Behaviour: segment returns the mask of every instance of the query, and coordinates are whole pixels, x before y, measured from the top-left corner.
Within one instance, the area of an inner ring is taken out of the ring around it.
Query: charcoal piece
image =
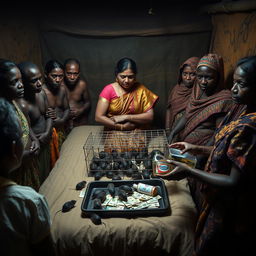
[[[101,161],[100,158],[99,158],[95,156],[92,158],[92,162],[96,163],[98,165],[100,162]]]
[[[119,188],[119,189],[124,191],[129,195],[133,194],[134,190],[133,192],[133,188],[127,185],[121,185]]]
[[[124,152],[122,156],[124,159],[131,159],[132,157],[132,152],[130,151],[126,152]]]
[[[142,177],[141,173],[137,172],[132,174],[132,179],[135,180],[142,179]]]
[[[151,173],[150,174],[149,170],[144,169],[146,170],[142,170],[142,175],[144,179],[150,179]]]
[[[110,179],[114,176],[114,173],[111,171],[107,171],[106,173],[106,177]]]
[[[97,190],[96,189],[92,195],[92,200],[96,198],[97,198],[98,194],[100,194],[102,190],[98,189]]]
[[[128,164],[127,169],[131,168],[132,164],[133,164],[131,160],[127,159],[129,160],[126,160],[127,166]]]
[[[105,170],[107,166],[107,163],[103,160],[102,160],[99,165],[103,171],[104,170]]]
[[[107,187],[108,190],[110,195],[113,197],[115,196],[115,187],[113,183],[109,183]]]
[[[143,158],[147,158],[148,156],[148,148],[144,147],[141,149],[141,153],[143,156]]]
[[[81,190],[85,187],[86,183],[86,181],[82,181],[76,184],[76,190]]]
[[[122,162],[122,168],[120,169],[127,170],[128,169],[130,165],[129,161],[123,159]]]
[[[96,198],[101,200],[101,204],[102,203],[105,201],[106,197],[106,193],[103,189],[99,194],[98,193]]]
[[[118,170],[119,168],[119,163],[118,162],[114,162],[113,165],[113,170]]]
[[[123,163],[120,163],[119,165],[119,169],[122,170],[124,170],[124,166]]]
[[[138,151],[136,149],[132,149],[131,152],[132,157],[136,157],[138,155]]]
[[[100,199],[98,198],[97,198],[93,200],[93,209],[102,209],[102,203]]]
[[[98,214],[94,213],[93,213],[90,218],[92,222],[96,225],[100,225],[102,222],[101,223],[101,218]]]
[[[152,169],[152,160],[150,159],[145,159],[143,162],[144,167],[147,169]]]
[[[112,178],[112,180],[122,180],[121,176],[119,175],[114,175]]]
[[[131,177],[134,172],[135,171],[131,168],[129,168],[126,172],[127,177]]]
[[[102,172],[98,171],[94,174],[94,179],[96,180],[100,180],[102,176]]]
[[[107,152],[103,151],[99,152],[99,157],[100,159],[104,159],[107,155]]]
[[[114,160],[114,162],[118,162],[116,163],[121,164],[123,160],[123,158],[122,158],[118,156],[118,158],[117,156]]]
[[[67,212],[71,210],[71,209],[75,207],[76,200],[71,200],[66,202],[65,202],[62,207],[62,212]]]
[[[119,156],[117,150],[112,150],[111,154],[113,158],[114,159],[118,157]]]
[[[139,153],[135,158],[137,164],[140,164],[142,160],[143,156]]]
[[[112,170],[112,168],[111,164],[107,164],[105,170]]]
[[[121,189],[118,189],[118,192],[117,192],[119,199],[123,201],[127,201],[127,195],[125,191]]]
[[[104,159],[104,161],[108,164],[110,164],[112,161],[112,157],[109,155],[107,155]]]
[[[91,164],[90,162],[90,170],[96,170],[98,166],[96,163],[92,162]]]

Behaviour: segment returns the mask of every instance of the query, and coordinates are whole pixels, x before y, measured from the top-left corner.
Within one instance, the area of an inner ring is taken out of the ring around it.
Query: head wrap
[[[199,60],[199,58],[197,57],[192,57],[188,59],[181,65],[180,64],[179,72],[179,76],[178,81],[179,85],[182,81],[182,75],[181,77],[182,72],[185,67],[185,66],[189,66],[192,70],[194,72],[196,71]]]
[[[223,58],[217,54],[209,53],[201,58],[197,66],[197,69],[202,66],[206,66],[216,71],[217,71],[219,77],[218,84],[216,88],[216,91],[220,90],[224,88],[224,69]]]
[[[193,88],[189,88],[183,85],[182,84],[182,79],[181,74],[185,66],[189,66],[195,73],[199,59],[198,57],[192,57],[188,59],[181,65],[180,64],[179,71],[178,84],[171,88],[168,98],[167,106],[170,110],[169,122],[169,126],[170,128],[173,124],[175,117],[177,114],[185,109],[188,103],[188,100],[191,94]]]

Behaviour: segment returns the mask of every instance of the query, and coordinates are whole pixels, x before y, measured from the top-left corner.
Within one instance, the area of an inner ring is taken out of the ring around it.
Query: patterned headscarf
[[[216,91],[220,90],[224,88],[224,69],[223,58],[217,54],[209,53],[209,54],[202,57],[199,61],[198,66],[197,64],[197,69],[201,66],[206,66],[218,72],[219,78],[217,89]]]
[[[197,81],[196,81],[192,91],[190,100],[186,109],[186,117],[187,121],[186,126],[181,137],[182,140],[185,140],[186,136],[192,132],[195,128],[208,119],[211,115],[218,114],[223,114],[227,113],[233,105],[233,103],[230,90],[224,89],[224,72],[223,61],[222,57],[215,54],[209,54],[202,57],[197,65],[197,69],[201,66],[206,66],[212,69],[217,71],[219,80],[216,86],[216,90],[212,94],[205,98],[199,98],[201,94],[201,90],[199,85]],[[196,144],[200,144],[199,142]]]

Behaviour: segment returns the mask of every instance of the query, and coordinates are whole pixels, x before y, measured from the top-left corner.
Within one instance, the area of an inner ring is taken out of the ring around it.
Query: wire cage
[[[94,176],[97,180],[96,176],[99,178],[105,175],[109,178],[113,178],[114,175],[133,177],[140,179],[143,174],[148,175],[152,175],[152,159],[156,153],[161,154],[164,156],[168,156],[168,142],[165,130],[161,129],[156,130],[145,130],[123,131],[102,131],[95,134],[93,133],[89,134],[83,147],[86,165],[86,171],[88,176]]]

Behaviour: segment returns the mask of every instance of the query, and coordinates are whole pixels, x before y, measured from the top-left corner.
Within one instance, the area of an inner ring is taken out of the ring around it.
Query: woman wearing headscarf
[[[186,109],[185,115],[174,128],[170,133],[169,140],[171,142],[174,136],[179,132],[179,140],[199,145],[206,145],[212,137],[216,129],[219,125],[224,117],[226,115],[233,105],[230,90],[224,89],[224,75],[223,58],[215,54],[208,54],[201,58],[197,66],[196,73],[196,80],[195,85],[192,90],[191,96]],[[183,128],[184,130],[180,132]]]
[[[198,57],[192,57],[188,59],[180,66],[179,71],[178,82],[171,90],[169,94],[167,106],[166,117],[165,127],[167,131],[170,131],[178,122],[183,116],[190,97],[196,76],[196,69],[199,59]]]
[[[195,155],[200,154],[204,154],[208,156],[207,164],[203,170],[193,168],[183,163],[174,161],[171,163],[176,166],[167,179],[176,180],[187,177],[200,181],[202,184],[200,188],[200,195],[202,199],[202,206],[199,213],[196,231],[195,256],[228,255],[251,255],[254,250],[256,240],[255,231],[256,222],[255,219],[256,214],[254,204],[255,199],[256,165],[256,104],[255,100],[256,96],[256,56],[251,56],[240,59],[237,63],[233,77],[232,98],[235,104],[239,104],[226,117],[222,124],[216,131],[213,146],[209,147],[191,144],[184,142],[178,142],[169,146],[180,149],[182,153],[189,152]]]

